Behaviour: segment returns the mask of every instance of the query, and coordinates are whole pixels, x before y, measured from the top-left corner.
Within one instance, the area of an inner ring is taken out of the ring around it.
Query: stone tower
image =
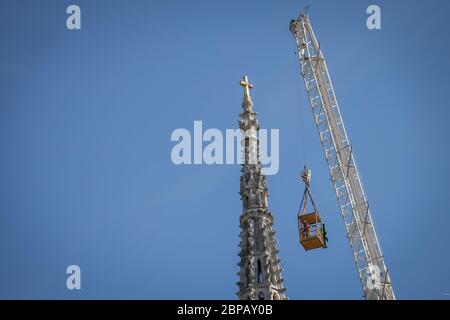
[[[240,194],[243,205],[243,212],[240,217],[240,260],[238,264],[240,268],[238,274],[240,278],[238,283],[239,288],[238,295],[241,300],[274,300],[287,299],[284,293],[283,280],[279,264],[280,260],[277,256],[275,233],[273,229],[273,215],[269,212],[267,203],[268,191],[266,177],[262,172],[262,166],[260,161],[258,131],[259,133],[259,124],[257,118],[257,113],[253,111],[253,103],[250,96],[250,89],[253,87],[246,75],[240,83],[244,87],[243,110],[239,119],[239,126],[243,133],[242,143],[243,159],[240,182]]]

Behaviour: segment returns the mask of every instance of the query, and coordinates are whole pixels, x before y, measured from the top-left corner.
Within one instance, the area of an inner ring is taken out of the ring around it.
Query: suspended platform
[[[298,226],[300,243],[306,251],[319,248],[327,248],[327,241],[325,226],[318,211],[309,189],[311,175],[311,171],[305,168],[301,177],[305,185],[305,190],[303,194],[298,215]],[[308,213],[305,211],[309,200],[310,200],[314,211]]]
[[[320,215],[315,212],[305,214],[299,216],[299,226],[300,242],[303,247],[306,251],[318,248],[326,248],[326,243],[323,232],[324,226],[321,219]]]

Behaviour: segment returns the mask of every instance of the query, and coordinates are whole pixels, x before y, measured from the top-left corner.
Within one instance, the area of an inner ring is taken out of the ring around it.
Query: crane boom
[[[291,20],[290,29],[295,39],[302,77],[303,77],[326,160],[345,226],[346,234],[350,244],[357,270],[362,286],[365,299],[378,300],[393,300],[395,297],[390,278],[374,227],[367,198],[363,188],[352,148],[347,135],[325,60],[310,23],[308,15],[302,13],[297,20]]]

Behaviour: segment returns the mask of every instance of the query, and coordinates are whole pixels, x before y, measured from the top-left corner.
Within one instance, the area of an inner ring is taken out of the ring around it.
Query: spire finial
[[[250,93],[249,89],[251,89],[253,88],[253,84],[249,83],[247,75],[246,74],[240,82],[240,84],[243,88],[244,86],[244,96],[246,97],[250,97]]]

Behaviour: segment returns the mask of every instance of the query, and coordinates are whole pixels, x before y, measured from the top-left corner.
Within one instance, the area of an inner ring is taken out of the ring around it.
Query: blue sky
[[[0,3],[0,141],[2,148],[0,169],[0,298],[236,299],[239,217],[242,208],[239,196],[239,165],[174,165],[170,158],[172,130],[179,128],[193,129],[194,120],[202,120],[204,128],[236,128],[243,93],[237,82],[246,73],[255,85],[252,95],[262,128],[280,128],[280,171],[269,177],[269,205],[274,217],[288,298],[293,299],[360,299],[362,293],[303,84],[297,80],[298,67],[288,23],[309,3],[312,23],[323,50],[369,199],[376,228],[398,299],[448,299],[450,291],[450,223],[448,102],[450,63],[448,12],[450,5],[447,1],[166,1],[10,1]],[[298,243],[295,219],[303,187],[297,175],[306,162],[313,171],[313,194],[329,229],[329,249],[305,253]],[[67,5],[77,3],[82,10],[82,31],[68,31],[65,26]],[[66,266],[79,264],[82,274],[82,290],[66,290]],[[382,14],[382,30],[371,31],[366,28],[367,5],[379,4]],[[303,115],[305,156],[301,151],[299,97]]]

